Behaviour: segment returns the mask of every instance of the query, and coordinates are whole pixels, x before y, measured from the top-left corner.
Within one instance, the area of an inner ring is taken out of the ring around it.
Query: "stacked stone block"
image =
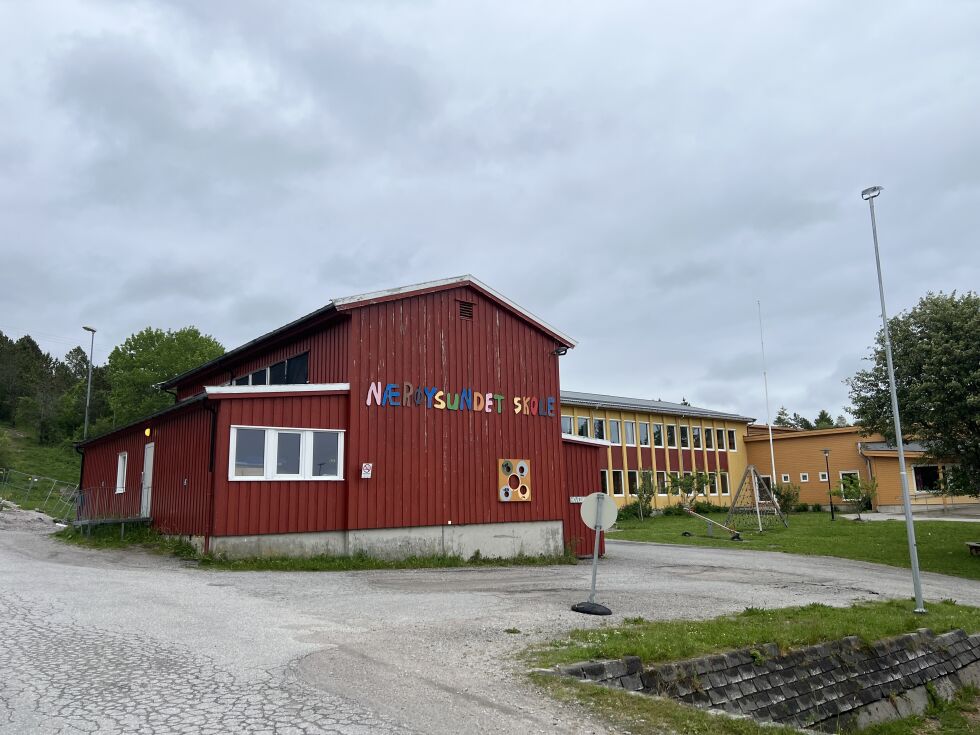
[[[853,637],[783,653],[773,644],[645,668],[637,656],[606,662],[586,662],[560,668],[562,674],[632,691],[673,698],[699,707],[718,709],[764,721],[833,732],[843,728],[858,727],[922,711],[934,695],[950,698],[955,691],[967,684],[980,685],[980,634],[968,637],[961,629],[937,636],[925,628],[916,632],[868,645]]]

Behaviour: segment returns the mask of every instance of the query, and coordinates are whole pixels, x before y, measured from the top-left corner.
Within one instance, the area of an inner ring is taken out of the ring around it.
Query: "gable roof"
[[[473,276],[468,274],[455,277],[334,299],[319,309],[260,336],[209,361],[159,384],[162,389],[171,389],[198,375],[208,372],[235,360],[272,342],[313,326],[318,323],[327,323],[342,314],[368,305],[466,286],[472,288],[523,320],[554,338],[562,347],[573,348],[577,342]]]
[[[735,414],[717,411],[684,404],[661,401],[561,390],[560,395],[561,404],[616,410],[625,410],[688,417],[706,418],[750,424],[755,419]]]

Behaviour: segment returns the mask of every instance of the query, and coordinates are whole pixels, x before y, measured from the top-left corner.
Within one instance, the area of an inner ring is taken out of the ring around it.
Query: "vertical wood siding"
[[[594,548],[595,531],[591,529],[581,520],[580,505],[569,502],[571,496],[586,496],[599,491],[599,472],[606,462],[606,453],[603,447],[571,441],[562,441],[564,490],[562,499],[564,503],[564,518],[563,527],[565,544],[576,556],[591,556]],[[600,554],[604,554],[605,533],[600,536]]]
[[[201,536],[207,532],[210,479],[208,469],[211,413],[199,404],[184,410],[142,423],[86,447],[82,488],[87,491],[86,502],[94,504],[95,513],[115,517],[134,517],[140,514],[144,449],[147,444],[154,443],[154,457],[150,511],[154,527],[166,533]],[[128,455],[125,493],[115,494],[117,456],[124,450]],[[151,437],[145,436],[145,428],[151,428]]]
[[[350,494],[347,521],[350,529],[549,520],[563,519],[558,367],[554,340],[470,288],[464,287],[360,307],[352,311],[349,352],[351,396],[350,451],[347,458]],[[503,412],[450,411],[420,406],[365,406],[368,385],[373,381],[438,387],[455,393],[464,388],[505,395]],[[497,498],[497,460],[503,458],[531,459],[532,502],[500,502]],[[515,415],[511,402],[514,396],[554,397],[554,417]],[[473,319],[460,319],[457,299],[474,303]],[[353,471],[363,462],[374,463],[374,476],[366,481]]]
[[[191,381],[177,388],[178,399],[190,397],[202,391],[204,386],[221,385],[233,379],[305,352],[309,352],[309,383],[328,383],[347,382],[347,353],[349,322],[345,316],[311,334],[282,343],[200,376],[195,376]]]
[[[215,501],[214,532],[215,536],[325,531],[345,529],[347,481],[298,480],[294,481],[232,481],[228,479],[228,463],[231,425],[290,428],[346,430],[349,404],[347,395],[315,395],[300,397],[252,397],[221,400],[215,468]],[[350,457],[350,434],[345,436],[345,456]],[[348,460],[345,464],[345,477],[354,470]]]

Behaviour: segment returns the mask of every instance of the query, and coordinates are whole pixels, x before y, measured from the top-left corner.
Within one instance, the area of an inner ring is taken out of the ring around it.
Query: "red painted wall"
[[[348,523],[350,529],[562,519],[564,514],[561,475],[558,363],[554,340],[471,288],[463,287],[361,307],[351,313],[349,357],[350,361],[351,406],[349,467],[372,461],[375,475],[368,481],[351,472]],[[458,393],[463,388],[505,395],[503,412],[450,411],[418,406],[365,406],[367,390],[372,381],[430,386]],[[497,499],[497,460],[503,458],[531,459],[532,501],[503,503]],[[554,397],[554,417],[515,415],[511,401],[514,396]],[[457,299],[475,303],[472,320],[459,317]]]
[[[156,527],[163,531],[179,534],[203,535],[207,532],[210,479],[208,470],[209,460],[211,413],[199,404],[140,424],[129,429],[94,442],[86,448],[81,484],[85,494],[86,511],[114,517],[139,517],[145,444],[153,442],[154,458],[150,512]],[[115,493],[117,457],[122,450],[128,453],[126,491],[120,494]],[[151,428],[151,437],[145,436],[145,428]]]
[[[599,473],[606,461],[606,448],[565,439],[562,443],[564,490],[563,496],[564,508],[564,517],[563,530],[565,543],[576,556],[592,556],[594,548],[595,532],[582,521],[580,513],[581,505],[569,503],[569,498],[576,496],[584,497],[599,491]],[[605,534],[601,534],[599,554],[605,554]]]
[[[347,395],[314,395],[284,398],[275,396],[228,398],[215,402],[220,406],[215,471],[214,536],[340,530],[345,528],[347,481],[230,481],[228,465],[231,425],[346,430],[349,401]],[[349,434],[345,437],[346,477],[351,473]]]
[[[347,382],[347,353],[349,322],[346,316],[340,316],[329,325],[320,327],[318,331],[298,337],[248,355],[220,369],[197,376],[176,390],[180,400],[200,393],[204,386],[224,385],[230,380],[305,352],[309,352],[309,383],[338,383]]]

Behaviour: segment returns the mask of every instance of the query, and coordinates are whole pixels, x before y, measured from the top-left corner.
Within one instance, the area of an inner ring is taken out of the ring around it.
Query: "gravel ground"
[[[0,530],[0,733],[146,732],[422,733],[602,733],[607,731],[579,710],[558,705],[527,686],[515,654],[530,643],[554,638],[571,628],[606,624],[607,620],[575,615],[568,607],[586,596],[590,566],[313,573],[220,572],[196,569],[174,559],[133,551],[94,551],[65,546],[29,524],[27,530]],[[843,605],[858,600],[911,595],[908,571],[839,559],[611,541],[599,575],[600,599],[614,610],[613,624],[626,616],[699,618],[755,606],[781,606],[815,602]],[[926,599],[952,598],[980,606],[980,582],[924,574]]]

